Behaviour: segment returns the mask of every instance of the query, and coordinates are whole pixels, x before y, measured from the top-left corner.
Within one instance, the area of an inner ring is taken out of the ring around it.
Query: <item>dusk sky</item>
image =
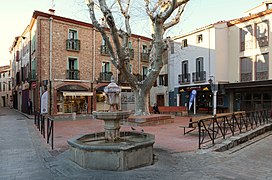
[[[181,23],[174,28],[169,32],[167,32],[166,36],[172,36],[187,32],[203,26],[223,20],[228,20],[245,16],[244,12],[262,3],[265,0],[190,0],[184,12]],[[50,8],[52,4],[51,0],[13,0],[9,1],[5,1],[0,7],[1,29],[0,57],[0,66],[7,65],[9,64],[10,57],[9,50],[16,36],[20,36],[30,21],[34,10],[45,12]],[[83,0],[54,0],[56,15],[87,22],[90,22],[87,8]],[[144,27],[146,27],[145,22],[149,22],[146,20],[140,19],[141,23],[136,23],[138,27],[132,27],[133,29],[137,28],[136,34],[142,35],[146,35],[147,31]],[[140,2],[144,0],[136,0]]]

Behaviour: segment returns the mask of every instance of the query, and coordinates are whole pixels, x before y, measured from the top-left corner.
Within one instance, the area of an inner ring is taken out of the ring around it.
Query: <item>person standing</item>
[[[31,115],[32,113],[32,102],[30,98],[29,97],[28,104],[28,114]]]

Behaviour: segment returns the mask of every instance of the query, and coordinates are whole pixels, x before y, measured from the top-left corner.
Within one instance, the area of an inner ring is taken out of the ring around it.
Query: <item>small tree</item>
[[[131,35],[130,16],[130,0],[116,0],[125,23],[125,29],[118,28],[113,14],[106,1],[107,0],[98,0],[98,2],[94,2],[94,0],[86,0],[86,3],[89,9],[90,17],[93,24],[101,34],[103,39],[106,43],[113,65],[118,69],[128,82],[134,93],[135,97],[135,116],[145,115],[149,115],[149,108],[148,99],[149,93],[164,64],[163,55],[167,50],[167,43],[163,36],[164,36],[165,31],[178,23],[186,5],[189,0],[144,0],[146,13],[151,21],[152,31],[152,43],[150,48],[149,65],[149,71],[145,79],[141,81],[130,72],[129,66],[130,62],[129,47],[129,39]],[[108,37],[103,26],[97,21],[96,14],[98,13],[95,9],[95,5],[97,5],[102,13],[105,21],[110,29],[110,34],[111,42]]]

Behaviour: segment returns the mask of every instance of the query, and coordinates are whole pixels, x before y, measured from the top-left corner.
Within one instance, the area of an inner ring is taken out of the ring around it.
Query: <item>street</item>
[[[15,110],[7,108],[0,108],[0,179],[6,180],[13,179],[29,179],[33,180],[46,179],[91,179],[130,180],[145,179],[149,180],[156,179],[166,180],[201,179],[237,179],[241,180],[260,179],[272,179],[272,169],[271,167],[272,153],[271,149],[272,145],[272,136],[268,133],[266,137],[249,145],[235,151],[232,150],[223,152],[212,152],[208,150],[201,150],[178,153],[169,152],[164,149],[155,148],[156,161],[154,165],[123,172],[88,170],[83,169],[69,160],[67,151],[53,157],[49,152],[50,149],[33,124],[33,120],[28,118]]]

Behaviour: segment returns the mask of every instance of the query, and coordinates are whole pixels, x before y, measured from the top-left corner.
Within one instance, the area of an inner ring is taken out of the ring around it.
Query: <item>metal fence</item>
[[[41,114],[37,112],[35,112],[34,120],[34,124],[35,124],[37,128],[40,132],[44,139],[45,137],[47,144],[50,144],[53,151],[54,145],[54,119],[50,117],[46,117],[46,116]]]
[[[269,121],[268,122],[269,113],[268,115],[269,110],[261,110],[257,111],[243,112],[228,113],[209,118],[201,119],[196,123],[198,123],[199,139],[199,150],[203,144],[212,143],[214,146],[216,138],[217,139],[225,139],[227,135],[228,136],[233,136],[240,133],[246,132],[250,130],[255,129],[261,125],[267,124]]]

